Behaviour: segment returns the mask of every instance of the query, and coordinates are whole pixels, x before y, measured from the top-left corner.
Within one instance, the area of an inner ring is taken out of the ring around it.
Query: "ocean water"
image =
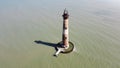
[[[118,0],[33,0],[4,0],[0,0],[0,68],[120,68],[120,1]],[[70,16],[69,19],[69,31],[70,41],[74,43],[75,47],[75,49],[72,53],[66,54],[60,54],[57,58],[52,55],[56,52],[55,49],[51,45],[55,44],[61,41],[62,37],[62,22],[63,22],[62,18],[63,10],[66,8],[68,11]],[[36,43],[33,41],[40,41],[43,43]]]

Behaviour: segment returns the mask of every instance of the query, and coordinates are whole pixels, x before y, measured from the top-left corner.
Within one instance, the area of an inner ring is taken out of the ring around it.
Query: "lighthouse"
[[[58,56],[59,53],[69,53],[73,51],[74,47],[73,43],[69,41],[69,20],[68,22],[69,15],[67,10],[65,9],[62,16],[63,18],[63,26],[62,30],[63,28],[62,35],[62,41],[58,43],[56,47],[54,48],[57,50],[55,54],[54,55],[54,56]]]
[[[68,21],[69,15],[67,10],[65,9],[62,16],[63,16],[63,27],[62,40],[62,44],[63,42],[62,47],[64,47],[65,49],[69,48],[69,26],[68,28],[69,22]]]

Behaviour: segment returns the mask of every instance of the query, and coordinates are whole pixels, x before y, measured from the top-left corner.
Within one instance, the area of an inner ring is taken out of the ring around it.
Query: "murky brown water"
[[[86,0],[65,0],[67,1],[62,0],[58,1],[59,0],[54,0],[50,1],[46,0],[39,0],[41,1],[36,0],[32,1],[33,0],[27,0],[21,1],[13,0],[9,1],[7,0],[3,0],[5,1],[0,1],[0,68],[120,68],[120,48],[120,4],[119,6],[120,2],[119,0],[92,0],[94,1]],[[61,54],[57,58],[52,56],[55,52],[54,48],[48,45],[42,44],[37,44],[33,41],[38,40],[48,43],[57,43],[61,41],[62,27],[62,15],[64,8],[67,8],[69,12],[70,16],[69,22],[70,30],[70,39],[74,44],[76,48],[77,49],[73,52],[67,55]]]

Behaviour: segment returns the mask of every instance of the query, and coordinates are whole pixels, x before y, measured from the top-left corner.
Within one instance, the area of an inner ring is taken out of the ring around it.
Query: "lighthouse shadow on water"
[[[57,42],[57,44],[55,43],[48,42],[39,40],[38,40],[33,41],[37,44],[41,44],[47,46],[54,47],[56,51],[59,50],[55,47],[61,47],[60,44],[59,46]]]
[[[57,43],[58,44],[49,42],[38,40],[33,41],[37,44],[40,44],[51,47],[54,47],[56,51],[58,51],[57,47],[60,47],[61,48],[60,44],[61,46],[61,42]],[[70,49],[75,52],[77,51],[75,47],[73,48],[75,49]],[[56,54],[52,55],[57,57],[59,55],[54,55]],[[72,52],[70,51],[66,52],[64,53],[67,53]],[[71,43],[70,41],[69,43],[73,45],[72,41]],[[60,52],[63,53],[65,52]]]
[[[37,44],[41,44],[47,46],[54,47],[57,52],[59,50],[55,47],[60,47],[58,44],[49,42],[38,40],[33,41]],[[56,56],[57,57],[54,53],[53,56]]]
[[[47,46],[56,47],[57,44],[56,43],[52,43],[44,41],[38,40],[33,41],[38,44],[42,44]]]

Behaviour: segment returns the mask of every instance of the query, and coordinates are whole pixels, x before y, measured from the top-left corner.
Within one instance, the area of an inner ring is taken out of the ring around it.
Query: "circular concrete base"
[[[59,49],[62,50],[61,53],[65,53],[64,54],[72,52],[74,48],[74,44],[71,42],[69,42],[69,48],[66,49],[62,47],[62,42],[60,42],[56,45],[58,46],[54,48],[58,51]]]

